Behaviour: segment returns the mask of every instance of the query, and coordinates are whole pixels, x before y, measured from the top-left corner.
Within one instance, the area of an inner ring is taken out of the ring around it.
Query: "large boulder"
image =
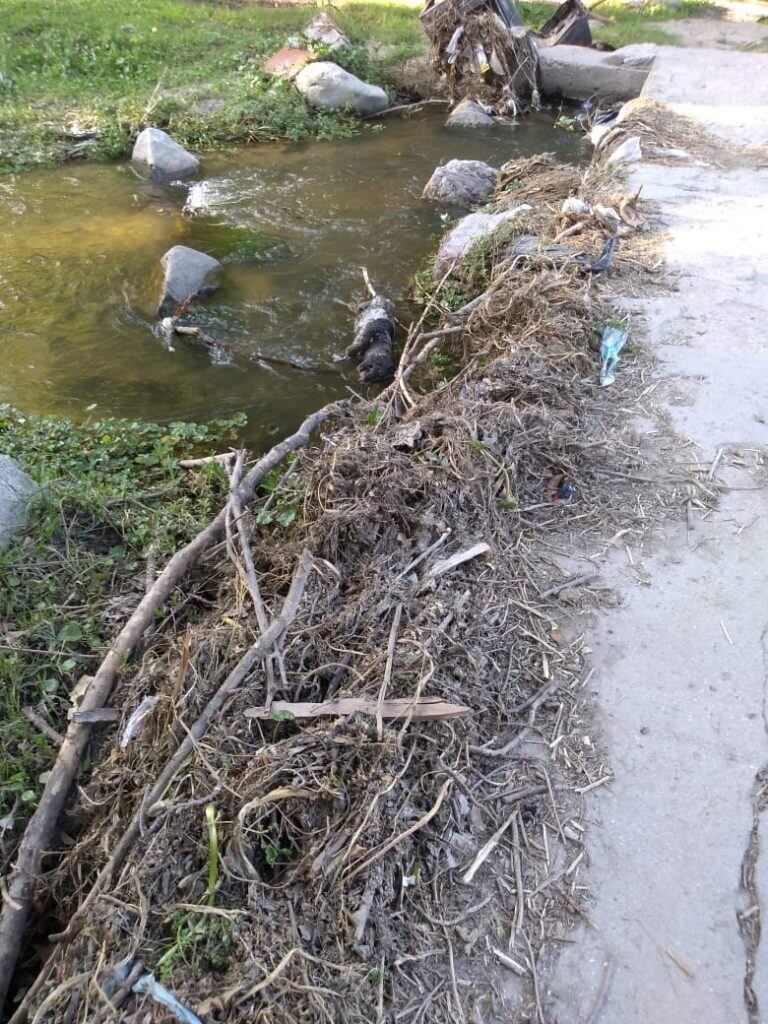
[[[7,456],[0,454],[0,549],[4,547],[22,524],[28,503],[37,489],[32,479],[25,473]]]
[[[214,290],[217,285],[209,278],[221,265],[218,260],[206,254],[182,245],[176,245],[167,251],[161,259],[164,275],[161,297],[158,306],[158,315],[162,317],[174,315],[179,305],[183,302]]]
[[[336,110],[348,109],[362,115],[374,114],[383,111],[389,104],[387,94],[380,88],[364,82],[332,62],[321,61],[310,64],[299,72],[295,80],[296,87],[311,105]]]
[[[539,49],[539,69],[542,95],[575,99],[595,99],[609,101],[624,101],[639,96],[648,74],[648,66],[635,66],[630,63],[615,63],[610,60],[615,54],[602,52],[581,46],[559,45]]]
[[[188,177],[197,173],[200,168],[199,160],[163,131],[152,126],[143,130],[136,139],[132,155],[133,161],[148,169],[151,179],[157,181],[166,181]]]
[[[477,101],[468,98],[463,100],[453,109],[446,122],[446,127],[453,128],[467,128],[492,127],[495,123],[493,117],[486,113]]]
[[[476,203],[484,203],[492,198],[495,188],[498,171],[483,161],[454,159],[442,166],[436,168],[424,189],[423,198],[461,206],[469,206]]]
[[[332,51],[349,47],[350,42],[346,35],[341,31],[333,20],[326,12],[322,12],[306,27],[303,34],[306,39],[312,43],[324,46]]]
[[[484,237],[493,235],[499,228],[515,219],[522,213],[533,208],[528,204],[522,204],[514,209],[494,214],[482,212],[473,213],[464,217],[443,238],[439,247],[435,263],[435,275],[443,273],[453,261],[458,262],[466,256],[474,244]]]

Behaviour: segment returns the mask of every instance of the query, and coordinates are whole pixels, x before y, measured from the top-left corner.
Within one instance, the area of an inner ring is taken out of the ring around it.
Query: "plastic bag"
[[[600,351],[602,364],[600,374],[600,385],[604,387],[612,384],[615,380],[615,368],[621,351],[628,338],[628,331],[607,325],[604,330],[601,341],[601,347]]]

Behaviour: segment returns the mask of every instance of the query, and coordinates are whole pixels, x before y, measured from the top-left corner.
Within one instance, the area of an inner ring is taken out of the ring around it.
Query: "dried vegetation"
[[[590,565],[573,580],[558,560],[561,552],[643,531],[649,519],[709,495],[666,466],[656,487],[626,420],[646,381],[643,359],[625,357],[620,380],[608,391],[597,388],[599,329],[607,320],[604,276],[588,272],[554,241],[569,227],[559,209],[569,194],[604,202],[621,187],[596,168],[585,176],[537,157],[505,168],[496,202],[526,200],[535,207],[527,221],[442,277],[407,339],[394,385],[375,400],[339,406],[316,446],[299,452],[276,491],[301,508],[290,529],[275,533],[256,508],[229,510],[227,539],[187,581],[188,613],[145,643],[139,663],[124,668],[113,699],[123,723],[99,729],[91,777],[80,785],[66,820],[48,910],[71,926],[50,957],[25,1005],[36,1024],[167,1021],[169,1012],[126,985],[148,969],[205,1022],[454,1022],[544,1020],[542,973],[575,916],[588,919],[587,894],[578,877],[585,854],[581,796],[610,778],[588,724],[577,632],[567,626],[570,610],[610,599]],[[291,618],[268,657],[249,662],[236,687],[227,683],[287,600]],[[640,235],[625,234],[609,273],[625,281],[648,272]],[[349,716],[300,717],[284,705],[364,697],[367,709]],[[567,244],[592,258],[602,249],[607,229],[591,214]],[[118,741],[128,717],[148,694],[158,699],[139,737],[122,749]],[[227,696],[206,732],[193,725],[222,684]],[[461,706],[463,713],[420,719],[425,697]],[[450,280],[474,297],[458,311],[444,304]],[[462,367],[446,380],[433,361],[437,353]],[[385,717],[386,701],[405,700],[399,719]],[[225,465],[237,481],[243,460],[232,456]],[[186,758],[173,755],[192,734]],[[520,234],[535,238],[521,255]]]

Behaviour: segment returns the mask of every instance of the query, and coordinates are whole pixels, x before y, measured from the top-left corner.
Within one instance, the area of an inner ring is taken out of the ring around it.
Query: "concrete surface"
[[[552,47],[539,47],[541,92],[546,96],[561,96],[573,99],[588,99],[596,96],[605,101],[623,101],[635,98],[640,94],[648,74],[648,68],[615,63],[611,54],[577,46],[560,45]]]
[[[576,929],[545,986],[552,1021],[565,1024],[758,1024],[768,1020],[768,934],[755,950],[744,944],[737,915],[747,910],[765,920],[768,898],[768,811],[754,810],[756,775],[768,765],[766,698],[768,657],[768,495],[760,469],[768,445],[768,171],[747,157],[738,169],[640,164],[630,178],[661,211],[666,262],[678,289],[640,303],[663,378],[671,378],[671,399],[664,410],[705,466],[725,447],[718,471],[730,486],[715,514],[696,523],[691,535],[683,522],[667,526],[628,559],[614,555],[603,569],[622,597],[619,610],[601,615],[587,638],[595,671],[590,680],[614,781],[590,800],[589,878],[596,896],[590,915],[598,930]],[[661,49],[642,94],[677,106],[725,136],[752,144],[768,122],[768,58],[723,51],[671,52]],[[741,868],[754,831],[757,838],[756,891],[741,888]],[[757,115],[757,131],[748,126],[741,97]],[[741,467],[730,465],[732,451],[740,452]],[[746,970],[754,956],[754,979]],[[753,990],[745,1001],[745,978]]]

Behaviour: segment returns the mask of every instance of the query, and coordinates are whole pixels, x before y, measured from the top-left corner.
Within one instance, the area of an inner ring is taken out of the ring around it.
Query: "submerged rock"
[[[486,202],[493,196],[497,179],[498,171],[483,161],[454,159],[442,166],[436,168],[424,189],[423,198],[464,206]]]
[[[0,550],[6,545],[22,524],[28,503],[37,489],[35,482],[7,456],[0,454]]]
[[[528,204],[522,204],[514,209],[494,214],[481,212],[473,213],[466,216],[452,229],[445,235],[440,244],[435,263],[436,272],[443,273],[451,262],[463,259],[475,243],[481,238],[493,235],[499,228],[515,219],[519,214],[533,208]]]
[[[313,43],[328,47],[331,51],[349,47],[350,43],[349,39],[339,28],[330,16],[323,11],[307,26],[303,33],[306,39]]]
[[[469,127],[473,128],[480,127],[490,127],[496,124],[494,120],[480,105],[477,101],[470,99],[464,99],[453,109],[446,122],[446,127]]]
[[[183,178],[197,173],[200,168],[199,160],[163,131],[152,126],[143,130],[137,138],[133,149],[132,160],[148,168],[151,178],[156,181],[166,181],[178,178]]]
[[[176,245],[167,251],[161,259],[164,275],[161,297],[158,306],[158,315],[162,317],[173,315],[180,304],[187,300],[214,290],[217,284],[209,281],[209,276],[222,265],[218,260],[206,254],[182,245]]]
[[[380,88],[364,82],[332,62],[323,61],[310,64],[301,70],[295,80],[297,88],[310,104],[335,110],[348,109],[362,115],[378,113],[389,105],[387,94]]]

